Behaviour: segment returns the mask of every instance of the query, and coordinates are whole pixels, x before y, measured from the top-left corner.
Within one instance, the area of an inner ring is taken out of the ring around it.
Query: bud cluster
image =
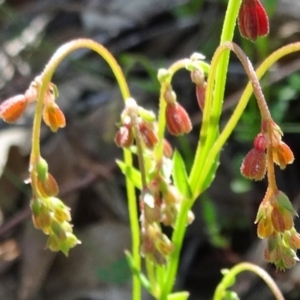
[[[248,153],[245,157],[242,163],[241,169],[241,173],[247,178],[254,180],[261,180],[264,178],[267,171],[267,151],[269,145],[269,148],[272,153],[273,163],[277,164],[281,169],[285,169],[287,165],[293,163],[294,159],[294,156],[289,146],[281,140],[283,135],[278,125],[272,121],[267,122],[262,122],[262,131],[255,137],[254,142],[254,147]],[[269,136],[268,131],[271,130],[271,134]]]
[[[38,76],[30,85],[24,94],[20,94],[12,97],[6,100],[0,104],[0,116],[5,122],[9,123],[13,123],[17,121],[22,115],[25,111],[29,103],[36,101],[38,97],[38,88],[40,84],[40,79]],[[52,131],[55,132],[60,128],[63,128],[65,125],[65,118],[63,113],[55,102],[55,101],[58,96],[58,92],[57,88],[53,83],[49,83],[49,86],[46,92],[43,102],[43,119],[47,126],[49,126]]]
[[[272,172],[272,174],[268,174],[269,186],[265,196],[259,207],[255,223],[257,223],[257,233],[259,238],[267,239],[268,243],[265,253],[266,260],[275,264],[278,269],[283,269],[291,267],[298,261],[296,250],[300,248],[300,236],[295,229],[293,219],[297,214],[287,196],[282,192],[277,189],[275,181],[270,185],[270,180],[275,180],[273,164],[277,164],[282,169],[295,160],[292,152],[288,145],[282,142],[282,132],[277,124],[272,120],[263,120],[260,133],[255,137],[253,148],[248,153],[242,162],[241,173],[246,177],[253,180],[262,180],[267,172]]]
[[[275,264],[278,269],[285,269],[291,267],[299,260],[295,252],[300,248],[300,234],[295,230],[293,218],[297,214],[287,196],[282,191],[272,192],[269,188],[266,195],[259,208],[257,216],[255,221],[258,225],[257,229],[258,237],[262,238],[266,238],[268,242],[265,251],[265,256],[266,260]]]
[[[159,174],[150,182],[147,189],[143,190],[140,197],[141,221],[141,237],[142,241],[141,248],[142,254],[151,258],[156,264],[165,264],[168,256],[172,252],[174,247],[172,243],[166,235],[162,233],[160,224],[167,226],[174,226],[183,198],[175,186],[171,184]],[[191,223],[194,219],[193,212],[189,211],[188,216],[187,225]]]
[[[32,174],[31,183],[34,193],[31,202],[32,217],[35,227],[42,230],[45,234],[49,236],[47,243],[48,248],[53,251],[61,251],[67,256],[69,249],[80,243],[80,242],[73,233],[72,226],[69,222],[71,221],[70,209],[58,198],[56,197],[59,191],[55,178],[48,172],[48,166],[46,161],[41,156],[33,167]]]
[[[119,147],[128,148],[132,146],[136,143],[138,148],[143,151],[136,152],[143,157],[138,159],[145,165],[141,168],[142,184],[141,193],[139,199],[141,230],[141,250],[142,254],[158,264],[165,264],[174,247],[171,241],[162,231],[161,225],[170,226],[174,226],[177,217],[183,200],[182,196],[177,189],[172,183],[170,178],[171,174],[170,170],[171,158],[173,154],[173,149],[167,140],[161,141],[163,149],[163,156],[159,159],[155,153],[156,147],[158,144],[157,122],[153,113],[139,107],[133,99],[128,99],[126,106],[121,115],[121,120],[118,131],[115,136],[115,142]],[[166,123],[171,134],[178,135],[186,133],[191,130],[191,123],[188,115],[182,106],[177,103],[175,93],[171,90],[167,90],[163,100],[167,102],[166,111]],[[192,222],[194,217],[191,211],[189,212],[188,223]],[[136,151],[136,148],[132,147],[132,151]]]

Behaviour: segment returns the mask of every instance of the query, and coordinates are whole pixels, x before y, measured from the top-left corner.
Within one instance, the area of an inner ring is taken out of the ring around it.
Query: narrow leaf
[[[173,156],[173,177],[174,183],[175,185],[183,196],[187,198],[191,198],[192,195],[190,187],[188,182],[188,178],[184,162],[181,155],[180,154],[176,149]]]
[[[135,187],[141,190],[142,186],[141,180],[141,176],[140,171],[139,172],[136,168],[127,166],[123,161],[117,160],[116,161],[123,174],[131,180]]]
[[[143,287],[151,294],[153,293],[151,285],[149,281],[144,274],[137,269],[135,265],[134,260],[130,252],[129,251],[125,251],[125,254],[130,268],[133,274],[138,277]]]
[[[187,300],[190,294],[188,292],[184,291],[182,292],[178,292],[168,295],[167,300]]]

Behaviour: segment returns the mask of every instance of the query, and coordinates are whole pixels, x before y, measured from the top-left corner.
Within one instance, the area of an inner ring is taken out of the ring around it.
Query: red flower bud
[[[28,104],[28,102],[25,96],[21,94],[10,98],[3,102],[0,106],[0,116],[4,121],[8,123],[12,123],[14,122],[22,115],[26,108]]]
[[[268,141],[266,137],[261,133],[260,133],[255,137],[254,142],[254,147],[257,151],[261,151],[262,152],[266,150],[268,143]]]
[[[243,0],[240,9],[238,17],[238,24],[241,35],[246,38],[252,41],[256,41],[257,37],[267,35],[269,31],[269,22],[267,14],[264,8],[259,0]]]
[[[266,173],[266,153],[264,152],[259,151],[255,149],[253,149],[248,152],[242,163],[241,169],[240,169],[243,176],[250,179],[255,180],[262,180],[264,177]]]
[[[133,137],[133,133],[130,126],[121,126],[115,136],[115,138],[114,140],[117,146],[121,148],[126,148],[130,147],[133,143],[134,138]]]
[[[163,152],[165,157],[170,158],[171,158],[173,154],[173,150],[171,145],[165,138],[163,141]]]
[[[181,105],[177,103],[171,104],[172,103],[167,103],[165,115],[166,117],[166,122],[168,130],[171,134],[176,136],[181,135],[188,133],[192,130],[192,125],[189,116],[186,111]]]
[[[158,141],[158,138],[156,133],[152,127],[151,128],[151,124],[143,121],[139,123],[139,128],[140,134],[144,143],[147,148],[151,149],[155,146]]]
[[[197,84],[196,89],[196,94],[197,100],[199,107],[201,110],[202,111],[204,110],[205,102],[205,96],[207,84],[208,83],[204,82],[203,85],[199,86]]]

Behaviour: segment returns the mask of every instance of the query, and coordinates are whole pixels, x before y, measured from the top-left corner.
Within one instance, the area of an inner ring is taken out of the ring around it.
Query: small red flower
[[[249,179],[254,180],[262,180],[264,177],[266,173],[266,158],[267,160],[266,153],[263,151],[258,151],[257,149],[253,149],[248,152],[248,153],[244,159],[240,170],[243,176],[244,176]]]
[[[28,104],[27,98],[24,95],[20,94],[13,97],[12,97],[1,103],[0,108],[0,116],[4,121],[8,123],[12,123],[14,122],[22,115],[26,108]]]
[[[238,24],[241,35],[246,38],[252,40],[250,41],[254,41],[260,36],[266,36],[269,32],[269,22],[267,14],[264,8],[259,0],[243,0],[240,9],[238,17]]]
[[[145,122],[146,121],[141,121],[139,124],[139,131],[143,141],[144,141],[145,146],[150,149],[154,149],[152,148],[157,144],[158,140],[157,134],[156,133],[151,123]]]
[[[120,127],[115,136],[115,138],[114,140],[117,146],[121,148],[126,148],[130,147],[133,143],[134,139],[132,129],[130,125],[125,125]]]
[[[188,114],[184,108],[179,104],[178,103],[170,104],[172,103],[167,103],[166,112],[165,112],[167,128],[170,133],[171,134],[176,136],[181,135],[188,133],[192,130],[192,126],[191,121]]]

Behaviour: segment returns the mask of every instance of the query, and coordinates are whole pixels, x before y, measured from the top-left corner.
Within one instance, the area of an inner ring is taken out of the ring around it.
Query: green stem
[[[158,141],[159,141],[157,146],[155,149],[155,157],[157,161],[160,160],[163,154],[163,143],[166,124],[165,116],[166,104],[165,98],[165,94],[168,89],[172,89],[171,84],[172,79],[175,73],[179,70],[183,68],[185,68],[186,64],[191,60],[187,59],[182,59],[177,61],[170,66],[168,70],[169,74],[170,74],[167,80],[162,83],[161,84],[159,102],[158,128]]]
[[[42,116],[43,102],[47,88],[57,67],[67,55],[76,50],[82,48],[87,48],[92,50],[99,54],[108,64],[112,70],[117,81],[123,98],[125,102],[130,98],[130,92],[124,75],[119,65],[110,52],[102,45],[90,39],[78,39],[67,43],[60,47],[51,58],[40,77],[39,90],[38,98],[34,120],[33,131],[31,160],[31,165],[40,154],[40,129]],[[137,205],[134,185],[129,178],[126,178],[127,195],[128,201],[132,242],[132,252],[135,266],[139,272],[140,271],[141,265],[141,260],[139,250],[140,241],[138,215]],[[141,300],[141,285],[138,276],[133,276],[133,300]],[[124,161],[127,166],[132,166],[132,153],[128,150],[124,150]]]
[[[249,271],[256,274],[257,275],[267,284],[269,288],[272,292],[275,297],[276,300],[284,300],[284,298],[281,292],[276,284],[269,274],[264,270],[260,267],[251,263],[245,262],[237,265],[230,269],[224,276],[222,280],[217,287],[214,294],[213,300],[222,300],[224,296],[226,289],[231,286],[233,281],[235,281],[235,277],[240,273],[245,271]]]
[[[226,125],[211,149],[209,155],[206,159],[207,164],[203,170],[207,170],[207,172],[202,172],[197,179],[200,185],[201,185],[203,181],[220,151],[223,146],[236,126],[247,105],[251,95],[253,91],[251,82],[249,82],[246,87],[234,111]],[[269,69],[281,58],[292,53],[300,51],[300,42],[296,42],[285,46],[272,53],[259,67],[256,72],[257,78],[260,79],[266,72]],[[201,174],[203,176],[202,180],[199,180]]]
[[[161,294],[158,300],[167,300],[168,295],[170,294],[175,283],[176,275],[178,267],[182,244],[183,244],[183,239],[185,235],[186,229],[187,228],[186,224],[188,212],[191,209],[192,203],[191,201],[185,200],[182,204],[179,214],[177,218],[174,230],[172,237],[172,242],[174,246],[174,250],[171,254],[169,264],[166,271],[165,275],[165,279],[161,288]]]
[[[221,57],[212,61],[211,68],[208,78],[208,83],[205,98],[205,108],[203,114],[203,120],[198,144],[192,169],[190,173],[189,181],[191,186],[191,189],[195,198],[201,193],[202,186],[199,184],[198,179],[201,173],[207,156],[214,142],[218,135],[218,125],[221,112],[224,95],[229,59],[229,52],[219,56]],[[227,41],[232,41],[237,18],[241,1],[239,0],[229,0],[224,21],[220,42],[220,44]],[[216,72],[215,76],[210,76],[213,68],[216,68],[215,72]],[[216,65],[212,62],[217,61]]]

